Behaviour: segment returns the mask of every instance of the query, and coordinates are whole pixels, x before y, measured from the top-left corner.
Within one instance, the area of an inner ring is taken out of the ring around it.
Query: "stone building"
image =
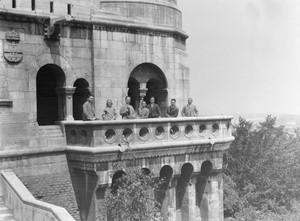
[[[187,35],[182,29],[182,18],[176,0],[61,0],[54,1],[37,0],[0,0],[0,169],[3,170],[0,194],[4,203],[16,220],[70,220],[93,221],[101,215],[98,210],[103,200],[103,193],[119,175],[109,176],[113,163],[117,162],[124,167],[124,172],[129,167],[141,167],[153,172],[158,177],[166,177],[168,182],[161,200],[164,220],[188,220],[223,221],[223,202],[222,171],[226,157],[226,150],[234,139],[231,134],[231,116],[220,116],[185,118],[169,118],[82,122],[82,105],[90,94],[94,94],[96,115],[100,115],[107,99],[111,99],[118,111],[127,95],[132,96],[132,104],[136,110],[142,97],[147,103],[153,95],[164,114],[171,98],[176,98],[178,107],[182,108],[189,96],[189,71],[187,63],[186,43]],[[31,193],[36,200],[27,197]],[[122,148],[133,150],[123,152]],[[27,195],[21,194],[29,190]]]

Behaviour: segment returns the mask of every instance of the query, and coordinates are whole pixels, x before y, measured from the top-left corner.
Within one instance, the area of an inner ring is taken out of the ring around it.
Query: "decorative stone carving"
[[[59,121],[63,120],[72,121],[74,120],[73,115],[73,94],[75,93],[76,87],[70,87],[71,86],[67,87],[57,88],[55,90],[58,96],[58,104],[59,114],[58,119]]]
[[[44,33],[44,39],[58,41],[60,38],[60,32],[61,26],[56,24],[51,25],[53,26],[47,25],[45,26]]]
[[[20,41],[20,37],[19,33],[18,33],[13,30],[11,30],[5,34],[5,40],[3,46],[3,53],[6,60],[11,63],[16,63],[20,62],[23,57],[23,51],[22,42]]]

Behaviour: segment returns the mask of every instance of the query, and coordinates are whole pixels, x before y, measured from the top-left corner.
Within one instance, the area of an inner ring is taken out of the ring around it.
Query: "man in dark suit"
[[[161,112],[160,108],[157,104],[153,103],[155,102],[155,98],[153,97],[151,97],[150,100],[150,104],[147,105],[147,107],[149,110],[149,118],[160,118],[161,116]]]
[[[170,118],[171,117],[177,117],[178,115],[179,110],[177,106],[176,105],[176,101],[175,99],[171,99],[171,104],[167,109],[165,116],[166,117]]]

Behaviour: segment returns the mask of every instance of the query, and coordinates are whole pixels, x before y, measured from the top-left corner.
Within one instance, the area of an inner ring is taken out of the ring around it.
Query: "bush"
[[[111,188],[107,188],[106,192],[105,205],[105,209],[108,215],[117,221],[125,220],[128,221],[141,221],[139,220],[148,221],[156,221],[161,220],[160,212],[160,207],[159,203],[155,200],[154,195],[155,190],[161,185],[161,181],[153,178],[153,174],[146,174],[139,168],[134,168],[129,170],[126,174],[123,174],[121,178],[117,179]],[[116,172],[117,168],[113,171]]]

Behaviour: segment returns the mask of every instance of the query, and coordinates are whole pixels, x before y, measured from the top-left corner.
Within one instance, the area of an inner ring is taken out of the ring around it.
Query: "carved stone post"
[[[141,103],[144,99],[144,98],[146,95],[148,89],[146,87],[146,83],[140,83],[140,90],[139,88],[140,92],[140,105],[141,107]]]
[[[63,94],[62,90],[59,90],[62,88],[56,88],[55,91],[58,97],[58,118],[56,122],[58,122],[59,124],[59,122],[64,120],[65,112],[65,103],[63,102],[64,98],[64,94]]]
[[[67,86],[69,87],[56,88],[55,90],[58,96],[58,110],[59,108],[58,114],[59,118],[58,121],[65,120],[69,121],[73,121],[74,120],[73,113],[73,95],[76,89],[76,87],[75,87]]]

